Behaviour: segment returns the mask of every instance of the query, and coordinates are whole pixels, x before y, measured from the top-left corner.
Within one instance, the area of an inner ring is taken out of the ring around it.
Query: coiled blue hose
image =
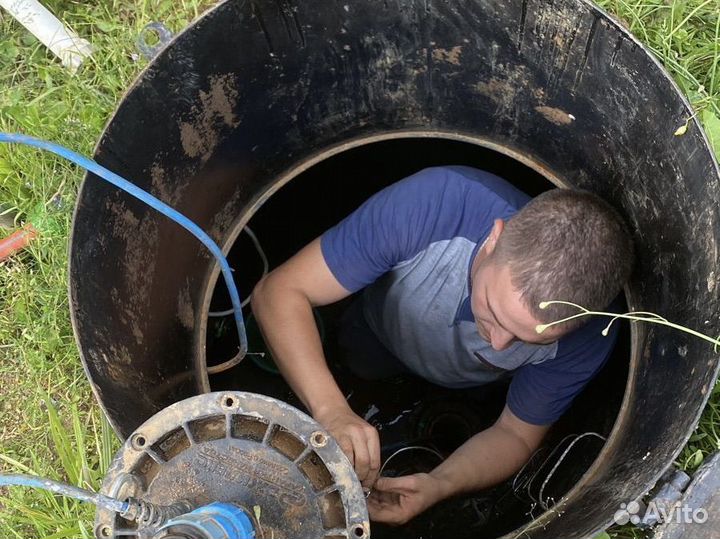
[[[52,152],[70,161],[103,179],[153,208],[186,229],[208,248],[219,264],[230,296],[239,338],[240,346],[239,357],[243,358],[247,353],[248,346],[242,310],[242,303],[232,275],[232,271],[221,249],[201,228],[188,218],[147,192],[90,159],[57,144],[20,134],[0,133],[0,142],[23,144]]]
[[[99,507],[119,513],[125,512],[129,507],[129,502],[125,502],[97,493],[84,489],[48,479],[28,475],[17,474],[13,475],[0,475],[0,486],[20,486],[36,488],[46,490],[58,494],[70,497],[85,502],[92,503]]]

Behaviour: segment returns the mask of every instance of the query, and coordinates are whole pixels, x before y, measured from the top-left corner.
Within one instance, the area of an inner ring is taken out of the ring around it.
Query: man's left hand
[[[516,417],[507,404],[498,421],[491,427],[475,435],[429,474],[417,474],[394,478],[379,478],[374,489],[367,502],[371,520],[394,525],[404,524],[439,501],[461,493],[477,491],[498,484],[517,472],[537,448],[550,425],[539,426],[527,423]]]
[[[445,497],[444,492],[447,487],[439,480],[429,474],[422,473],[394,478],[382,477],[378,479],[368,500],[368,507],[371,520],[392,525],[400,525],[404,524]]]

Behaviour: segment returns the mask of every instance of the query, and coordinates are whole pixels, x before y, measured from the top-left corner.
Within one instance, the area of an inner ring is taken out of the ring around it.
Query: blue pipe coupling
[[[158,532],[154,538],[159,539],[171,537],[186,537],[190,539],[256,539],[256,528],[254,520],[248,512],[240,506],[230,503],[216,502],[196,509],[189,513],[176,517],[165,524]]]

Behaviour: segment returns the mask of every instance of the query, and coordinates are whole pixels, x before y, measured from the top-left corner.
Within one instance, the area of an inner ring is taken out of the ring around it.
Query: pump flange
[[[227,502],[243,507],[255,518],[258,539],[339,539],[343,538],[370,539],[370,530],[365,497],[351,464],[332,437],[307,415],[282,402],[265,396],[241,392],[216,392],[190,398],[162,410],[138,428],[128,439],[115,458],[103,483],[102,492],[120,498],[133,497],[162,506],[183,503],[196,508],[216,502]],[[97,539],[145,537],[157,530],[145,530],[109,511],[99,510],[96,516],[95,533]]]

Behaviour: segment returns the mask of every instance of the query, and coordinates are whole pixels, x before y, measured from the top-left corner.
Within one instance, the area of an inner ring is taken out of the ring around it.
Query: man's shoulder
[[[394,220],[394,234],[403,234],[415,247],[416,251],[436,242],[461,237],[476,242],[487,236],[495,219],[509,219],[530,198],[505,180],[489,172],[470,167],[453,165],[425,168],[382,191],[380,196],[392,210],[385,212],[385,217]],[[398,216],[404,217],[398,221]]]
[[[556,356],[541,363],[525,365],[516,371],[508,395],[508,404],[515,415],[529,423],[546,425],[557,421],[584,387],[600,370],[609,358],[617,339],[617,327],[613,325],[606,336],[603,331],[609,320],[598,317],[592,319],[585,325],[568,334],[559,340]]]
[[[443,246],[447,242],[466,240],[475,244],[482,241],[491,230],[495,219],[509,219],[529,198],[506,181],[488,172],[463,166],[447,166],[426,168],[389,186],[372,196],[350,215],[322,235],[321,245],[324,257],[332,272],[346,289],[354,291],[368,284],[400,263],[408,261],[433,245]]]
[[[475,202],[482,205],[497,204],[503,204],[515,210],[519,209],[530,200],[529,196],[514,186],[508,181],[490,172],[472,167],[460,165],[450,165],[425,168],[399,182],[398,187],[410,196],[427,196],[436,197],[441,193],[445,195],[456,194],[466,199],[471,198]]]
[[[573,364],[579,371],[594,370],[605,362],[610,352],[614,347],[618,334],[618,324],[612,324],[606,333],[605,330],[609,320],[602,317],[592,317],[588,322],[564,336],[558,342],[557,357],[567,367]]]

